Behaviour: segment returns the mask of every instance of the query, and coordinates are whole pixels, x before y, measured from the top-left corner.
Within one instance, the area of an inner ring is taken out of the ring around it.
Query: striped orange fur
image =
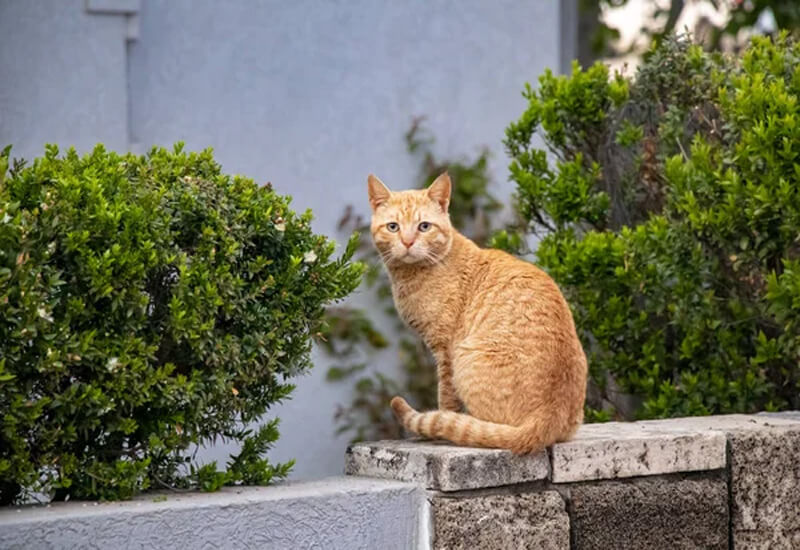
[[[369,198],[373,213],[371,225],[372,237],[390,276],[394,301],[403,320],[419,333],[437,360],[439,411],[417,412],[401,397],[395,397],[390,405],[406,429],[430,438],[443,438],[460,445],[509,449],[517,453],[529,453],[570,438],[582,423],[587,371],[585,354],[577,336],[570,309],[554,281],[540,269],[501,251],[482,249],[452,228],[448,215],[451,181],[445,172],[428,189],[392,192],[374,175],[368,177]]]

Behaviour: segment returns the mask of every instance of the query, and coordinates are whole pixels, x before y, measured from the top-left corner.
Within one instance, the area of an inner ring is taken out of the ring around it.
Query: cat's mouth
[[[391,255],[392,260],[396,261],[401,263],[410,264],[416,263],[424,259],[424,254],[420,254],[418,250],[408,249],[403,249],[401,250],[395,249]]]
[[[396,257],[397,260],[406,264],[429,263],[435,263],[431,255],[420,249],[415,250],[413,249],[403,251],[405,252],[401,255]]]

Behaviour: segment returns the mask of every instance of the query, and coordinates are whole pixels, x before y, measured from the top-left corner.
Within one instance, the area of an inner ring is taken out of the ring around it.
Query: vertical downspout
[[[140,17],[138,11],[126,15],[126,47],[125,61],[126,65],[125,69],[126,85],[126,117],[127,143],[128,151],[137,154],[142,154],[141,145],[134,134],[133,127],[133,102],[131,70],[131,55],[134,42],[139,39],[139,29]]]
[[[125,138],[127,151],[138,153],[141,146],[136,141],[132,126],[132,99],[131,76],[131,55],[132,45],[139,37],[139,13],[141,9],[142,0],[84,0],[84,10],[89,14],[112,16],[122,16],[125,20],[125,57],[125,91]]]

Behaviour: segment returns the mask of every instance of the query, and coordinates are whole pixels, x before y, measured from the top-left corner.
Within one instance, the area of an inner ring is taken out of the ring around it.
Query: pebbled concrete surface
[[[433,499],[432,506],[433,523],[435,532],[433,548],[437,550],[454,549],[507,550],[520,549],[568,550],[570,546],[569,522],[563,498],[555,490],[538,493],[477,496],[470,498],[459,498],[439,497]]]
[[[604,549],[649,549],[653,550],[694,549],[698,548],[723,550],[728,548],[728,516],[727,485],[723,475],[715,478],[699,479],[640,479],[625,481],[609,481],[578,485],[570,489],[575,550]]]

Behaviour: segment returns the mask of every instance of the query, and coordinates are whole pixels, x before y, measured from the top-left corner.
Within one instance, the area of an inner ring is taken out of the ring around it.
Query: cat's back
[[[481,249],[476,260],[472,292],[465,309],[463,334],[473,333],[477,329],[490,333],[495,329],[502,330],[516,327],[515,332],[530,330],[534,326],[546,326],[549,330],[564,331],[571,335],[575,332],[571,311],[557,284],[550,276],[537,266],[499,250]]]
[[[509,291],[527,289],[541,292],[554,293],[561,297],[561,292],[553,279],[543,270],[531,263],[520,259],[503,251],[495,249],[480,249],[478,265],[479,275],[475,278],[479,280],[479,287],[489,288],[493,287],[497,290],[507,289]]]

